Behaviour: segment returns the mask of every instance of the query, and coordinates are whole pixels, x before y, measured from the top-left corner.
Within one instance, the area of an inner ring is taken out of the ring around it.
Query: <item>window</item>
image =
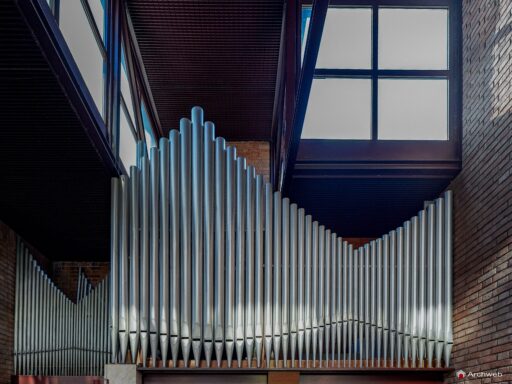
[[[137,140],[133,130],[131,122],[129,121],[129,117],[123,105],[120,111],[119,145],[119,156],[126,170],[128,171],[130,166],[136,165],[137,159]]]
[[[137,158],[137,141],[138,141],[136,125],[135,111],[133,103],[132,92],[137,91],[132,89],[129,76],[125,53],[124,44],[122,44],[121,57],[121,82],[120,86],[121,90],[120,104],[121,102],[120,115],[119,140],[119,156],[126,170],[128,171],[129,167],[136,164]]]
[[[91,95],[100,113],[104,117],[105,87],[106,53],[105,46],[103,41],[104,21],[104,13],[103,6],[100,0],[91,0],[86,3],[80,0],[67,0],[60,2],[59,15],[59,24],[60,28],[76,64]],[[89,8],[89,4],[93,4],[94,8]]]
[[[314,79],[311,90],[309,103],[302,134],[302,139],[321,137],[325,139],[371,139],[371,81],[367,79],[346,79],[328,78],[326,79]]]
[[[398,7],[380,6],[376,0],[373,5],[356,7],[351,0],[349,6],[344,6],[341,0],[328,8],[325,20],[302,132],[301,139],[390,140],[431,140],[444,141],[449,140],[449,87],[450,71],[448,37],[449,13],[448,7],[428,8],[417,7],[411,8],[403,7],[403,0]],[[303,50],[306,41],[311,14],[311,8],[303,8]]]

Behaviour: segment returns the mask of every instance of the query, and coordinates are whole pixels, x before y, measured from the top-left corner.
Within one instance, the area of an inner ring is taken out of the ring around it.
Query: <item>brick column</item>
[[[6,225],[0,221],[0,314],[0,383],[9,383],[13,372],[14,315],[15,303],[16,255],[16,234]]]
[[[481,382],[512,382],[512,212],[512,44],[510,27],[512,23],[512,2],[508,0],[463,0],[463,170],[450,186],[454,193],[454,332],[453,365],[467,372],[489,372],[500,371],[504,376]],[[459,382],[453,375],[446,382]]]

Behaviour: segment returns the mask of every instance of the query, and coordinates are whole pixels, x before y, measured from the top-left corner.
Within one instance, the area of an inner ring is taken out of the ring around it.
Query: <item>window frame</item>
[[[309,77],[310,84],[316,78],[334,77],[349,78],[369,78],[372,82],[372,113],[371,140],[344,139],[300,139],[304,122],[311,85],[307,91],[301,86],[298,99],[303,98],[302,105],[303,111],[298,111],[299,118],[294,121],[294,133],[298,135],[297,162],[323,162],[386,161],[460,161],[461,148],[461,105],[462,101],[461,78],[461,7],[456,0],[331,0],[328,7],[349,7],[372,8],[372,69],[317,69],[310,64],[313,59],[315,64],[319,48],[315,42],[311,43],[312,31],[307,34],[304,62],[310,60],[309,67],[302,65],[301,83]],[[391,69],[378,69],[378,24],[379,8],[440,8],[448,10],[448,68],[444,70]],[[440,78],[448,80],[448,103],[447,140],[398,140],[378,139],[378,80],[383,78],[412,79],[436,79]],[[312,1],[304,1],[302,6],[311,6]],[[315,21],[313,11],[310,27]],[[318,28],[315,32],[318,42],[318,32]]]

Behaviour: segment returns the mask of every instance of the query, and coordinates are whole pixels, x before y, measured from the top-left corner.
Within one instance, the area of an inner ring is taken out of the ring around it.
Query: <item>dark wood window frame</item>
[[[460,169],[462,129],[462,71],[461,52],[462,46],[461,25],[461,4],[456,0],[333,0],[329,1],[316,0],[312,2],[304,2],[303,5],[313,4],[313,6],[293,119],[291,138],[288,147],[280,160],[285,163],[282,188],[288,185],[294,173],[312,172],[316,169],[325,171],[325,165],[329,167],[329,173],[335,173],[335,168],[344,169],[349,167],[353,173],[359,163],[367,171],[369,163],[373,163],[375,168],[381,169],[386,168],[386,164],[400,164],[401,169],[408,168],[413,172],[426,164],[456,173]],[[448,140],[377,140],[377,134],[377,84],[379,78],[440,78],[446,78],[449,84],[448,93]],[[381,70],[377,69],[378,51],[378,7],[417,8],[448,8],[448,31],[449,37],[448,70]],[[300,139],[313,77],[364,77],[372,80],[372,140],[348,140]],[[372,68],[367,70],[339,69],[315,69],[324,23],[328,7],[372,7]]]

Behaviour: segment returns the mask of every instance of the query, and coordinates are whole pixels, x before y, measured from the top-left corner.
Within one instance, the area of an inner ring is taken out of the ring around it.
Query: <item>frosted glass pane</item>
[[[362,8],[329,8],[326,17],[317,61],[316,68],[336,68],[359,69],[367,69],[371,67],[371,38],[372,30],[371,26],[372,14],[371,9]]]
[[[371,139],[371,80],[365,79],[331,79],[314,79],[308,103],[301,139]]]
[[[97,27],[99,31],[101,37],[104,42],[104,8],[102,2],[102,0],[88,0],[88,3],[94,18]]]
[[[379,9],[379,69],[447,69],[448,57],[448,11],[444,9],[384,9]]]
[[[84,80],[101,114],[103,111],[104,87],[103,66],[104,62],[99,48],[97,44],[83,8],[80,0],[68,0],[60,2],[60,27],[69,48]]]
[[[124,66],[121,66],[121,92],[126,105],[128,110],[129,116],[132,122],[136,121],[135,120],[134,110],[133,105],[131,94],[131,90],[130,85],[125,68]]]
[[[123,108],[121,108],[120,113],[119,148],[119,155],[122,162],[126,170],[128,170],[130,166],[136,164],[137,153],[136,144],[136,140],[129,125],[128,118]]]
[[[447,98],[448,88],[448,80],[397,79],[380,79],[378,85],[378,139],[393,140],[448,140],[448,102]]]

